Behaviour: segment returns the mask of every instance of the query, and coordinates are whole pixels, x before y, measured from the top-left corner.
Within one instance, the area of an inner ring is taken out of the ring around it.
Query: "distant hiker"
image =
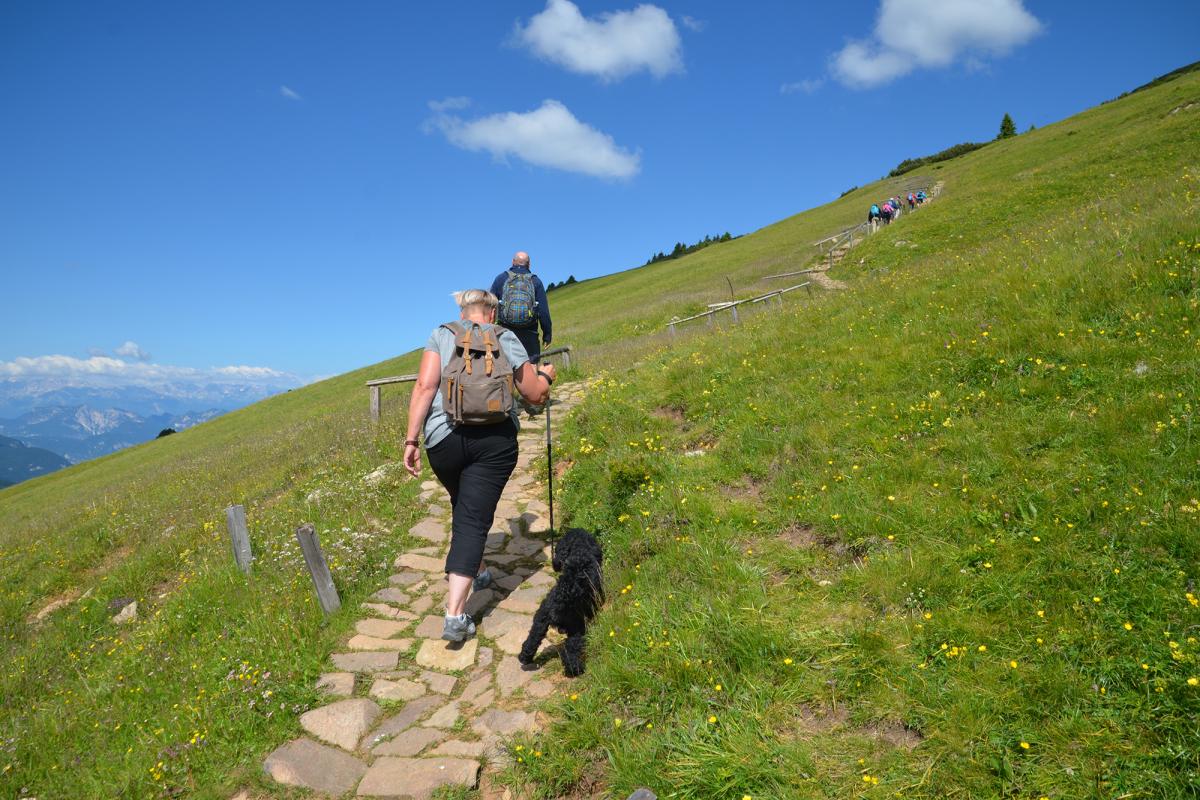
[[[513,332],[495,325],[498,301],[494,294],[478,289],[455,293],[461,321],[439,325],[428,339],[411,398],[403,459],[405,467],[414,477],[420,475],[421,463],[418,434],[423,432],[426,454],[433,472],[448,492],[452,509],[452,535],[445,568],[448,584],[442,639],[461,643],[476,632],[474,622],[464,611],[470,589],[485,589],[491,582],[490,572],[482,569],[485,544],[502,493],[518,458],[518,413],[512,397],[514,387],[527,402],[545,404],[557,372],[551,364],[539,368],[530,363],[525,350]]]
[[[869,210],[868,218],[867,222],[869,223],[881,218],[881,212],[879,204],[872,204]]]
[[[915,209],[916,201],[915,193],[909,192],[907,198],[908,203],[910,210]]]
[[[498,322],[514,332],[525,348],[530,361],[535,364],[540,362],[542,348],[549,345],[552,339],[552,325],[546,292],[540,279],[530,271],[530,256],[522,251],[516,253],[512,260],[512,267],[496,277],[491,288],[492,293],[500,299]],[[539,323],[541,330],[541,345],[538,341]]]
[[[885,201],[880,209],[881,213],[881,218],[885,224],[890,224],[893,217],[893,208],[890,202]]]

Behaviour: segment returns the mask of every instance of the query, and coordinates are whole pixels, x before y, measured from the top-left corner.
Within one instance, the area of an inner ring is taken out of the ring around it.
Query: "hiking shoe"
[[[479,591],[487,588],[493,584],[493,577],[489,569],[485,569],[474,578],[472,587],[473,591]]]
[[[451,642],[462,642],[476,633],[476,627],[471,617],[465,613],[458,616],[445,616],[442,639]]]

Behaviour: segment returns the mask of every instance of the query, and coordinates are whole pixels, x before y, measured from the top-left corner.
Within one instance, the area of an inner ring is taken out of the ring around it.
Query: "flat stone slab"
[[[397,586],[409,586],[425,579],[426,575],[424,573],[411,571],[404,571],[392,575],[388,578],[390,583]]]
[[[385,718],[369,736],[362,741],[361,746],[367,748],[410,727],[425,714],[435,707],[444,702],[444,698],[433,695],[428,695],[407,703],[399,712]]]
[[[331,655],[332,662],[341,670],[352,672],[376,672],[396,669],[398,662],[398,652],[381,652],[336,653]]]
[[[379,745],[372,750],[372,754],[376,756],[392,756],[409,757],[417,755],[428,746],[445,738],[448,734],[443,731],[432,728],[421,727],[405,730],[392,739]]]
[[[484,754],[486,745],[483,741],[470,742],[459,740],[450,740],[441,743],[437,747],[430,751],[430,755],[474,757],[480,757]]]
[[[421,724],[426,727],[443,728],[452,728],[458,721],[460,717],[459,702],[456,700],[448,703],[439,709]]]
[[[407,651],[412,645],[412,639],[407,638],[393,639],[386,639],[358,634],[351,638],[346,645],[351,649],[362,651],[372,651],[393,650],[398,652]]]
[[[303,787],[338,797],[353,789],[367,771],[367,765],[355,757],[331,747],[323,745],[306,738],[298,738],[279,747],[264,760],[264,770],[276,781],[283,784]]]
[[[513,537],[508,542],[505,549],[507,553],[521,557],[528,557],[538,552],[545,546],[545,542],[541,540],[526,537],[522,535],[520,530],[516,528],[516,523],[514,523]]]
[[[522,646],[528,635],[528,630],[512,629],[503,635],[495,639],[495,644],[501,651],[510,655],[515,655],[520,652]]]
[[[413,700],[426,694],[427,690],[423,684],[404,678],[393,680],[378,678],[373,683],[369,692],[370,696],[377,699],[406,701]]]
[[[504,600],[497,604],[497,609],[517,613],[534,613],[549,590],[549,586],[524,586],[508,595]]]
[[[406,593],[395,587],[386,587],[375,592],[371,597],[374,600],[386,603],[391,603],[399,605],[405,605],[409,603],[411,598]]]
[[[512,656],[506,656],[501,661],[496,670],[496,683],[501,697],[509,697],[516,689],[524,686],[530,682],[533,676],[532,672],[524,670],[518,660]]]
[[[524,576],[513,574],[496,580],[495,585],[508,591],[512,591],[518,589],[524,582]]]
[[[497,595],[492,589],[483,589],[471,593],[464,607],[464,612],[470,616],[474,617],[480,613],[490,604],[494,601]]]
[[[400,555],[394,562],[396,567],[405,567],[428,573],[443,573],[445,569],[445,560],[425,555],[411,552]]]
[[[477,760],[449,757],[419,758],[380,757],[371,766],[358,786],[357,795],[369,797],[409,797],[413,800],[427,800],[438,787],[449,785],[459,785],[474,789],[478,781],[481,766]]]
[[[440,543],[444,542],[448,539],[448,535],[445,524],[442,520],[432,517],[427,517],[416,524],[409,529],[409,533],[414,536],[431,542]]]
[[[353,698],[336,702],[307,712],[300,717],[300,723],[307,731],[322,740],[351,751],[355,749],[359,741],[382,711],[375,702],[364,698]]]
[[[509,736],[521,732],[531,732],[537,729],[536,717],[533,713],[522,711],[504,711],[497,709],[492,709],[483,713],[473,722],[472,727],[482,738],[491,735]]]
[[[424,667],[450,672],[458,671],[468,668],[474,663],[478,646],[478,640],[473,638],[460,645],[455,645],[455,649],[451,649],[447,641],[428,639],[423,641],[415,659],[417,664]]]
[[[419,597],[410,604],[409,609],[416,614],[422,614],[429,610],[434,604],[434,598],[430,595],[426,594]]]
[[[321,675],[316,685],[317,689],[328,695],[348,697],[354,693],[355,677],[352,672],[330,672]]]
[[[424,617],[415,629],[415,634],[418,638],[433,639],[439,639],[442,633],[445,619],[443,615],[429,615]]]
[[[497,638],[517,629],[527,632],[532,624],[532,616],[509,611],[497,607],[491,609],[485,617],[479,627],[479,631],[490,638]]]
[[[381,638],[391,638],[408,628],[408,623],[404,622],[379,619],[368,618],[359,620],[355,625],[355,631],[366,636]]]
[[[377,616],[389,619],[410,621],[416,618],[414,614],[408,611],[394,607],[385,603],[365,602],[361,604],[363,609],[367,610]]]
[[[452,692],[457,681],[456,677],[430,671],[422,671],[420,678],[429,686],[430,690],[443,695],[448,695]]]

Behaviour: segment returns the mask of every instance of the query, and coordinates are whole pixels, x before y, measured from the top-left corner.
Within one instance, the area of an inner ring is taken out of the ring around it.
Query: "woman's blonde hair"
[[[454,292],[453,296],[462,311],[468,312],[477,307],[485,312],[497,309],[499,302],[498,298],[489,291],[478,289],[469,289],[469,290]]]

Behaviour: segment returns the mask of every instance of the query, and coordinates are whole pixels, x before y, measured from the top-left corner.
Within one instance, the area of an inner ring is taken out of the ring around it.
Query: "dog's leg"
[[[538,649],[546,634],[550,624],[550,615],[547,602],[543,602],[536,612],[528,635],[518,655],[519,662],[524,665],[530,665],[534,662]]]
[[[560,652],[565,675],[569,677],[575,677],[582,674],[584,670],[584,648],[586,640],[585,633],[581,631],[572,634],[567,638]]]

